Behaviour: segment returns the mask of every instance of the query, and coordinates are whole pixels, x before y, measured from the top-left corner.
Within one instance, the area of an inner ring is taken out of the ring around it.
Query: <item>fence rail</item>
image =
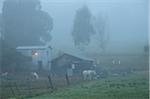
[[[19,79],[10,79],[0,78],[1,79],[0,88],[0,99],[4,99],[13,98],[13,97],[19,99],[17,98],[22,98],[34,96],[45,93],[49,93],[57,89],[58,88],[64,87],[70,85],[76,84],[80,82],[82,82],[82,80],[81,76],[74,76],[70,77],[70,76],[65,75],[63,76],[49,76],[44,78],[44,77],[42,78],[33,80],[29,79],[23,79],[25,80]]]

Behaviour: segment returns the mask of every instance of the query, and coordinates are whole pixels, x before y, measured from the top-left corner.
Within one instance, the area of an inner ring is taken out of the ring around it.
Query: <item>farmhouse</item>
[[[94,61],[91,59],[84,58],[80,56],[71,55],[73,54],[63,53],[65,54],[63,54],[60,56],[52,60],[51,65],[52,73],[54,74],[63,75],[69,72],[70,72],[71,76],[73,74],[81,74],[83,70],[92,69],[94,69],[94,63],[93,65]]]
[[[18,52],[20,52],[25,55],[31,57],[32,57],[32,61],[35,66],[34,68],[35,70],[38,69],[42,69],[49,70],[51,65],[50,60],[51,62],[51,50],[52,50],[51,46],[20,46],[16,48]]]

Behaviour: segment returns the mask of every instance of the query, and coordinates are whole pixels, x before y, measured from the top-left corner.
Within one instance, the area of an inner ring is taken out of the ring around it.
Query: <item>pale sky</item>
[[[52,45],[59,47],[68,46],[70,46],[69,47],[73,45],[72,43],[67,41],[72,41],[72,37],[71,37],[70,33],[72,29],[72,26],[76,9],[80,8],[85,2],[89,7],[92,13],[95,15],[101,14],[107,16],[109,23],[109,32],[110,38],[109,45],[110,49],[112,47],[114,48],[110,50],[117,50],[115,49],[121,46],[122,50],[128,51],[126,50],[133,50],[137,51],[142,50],[142,46],[147,42],[148,38],[148,13],[148,9],[147,0],[81,0],[83,1],[75,0],[66,0],[62,1],[58,0],[45,1],[43,0],[43,9],[48,12],[49,12],[52,17],[53,17],[55,26],[52,32],[53,38]]]

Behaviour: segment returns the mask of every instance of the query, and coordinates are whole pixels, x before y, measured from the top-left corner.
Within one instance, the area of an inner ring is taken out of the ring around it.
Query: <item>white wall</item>
[[[51,61],[51,50],[47,48],[45,49],[40,50],[42,49],[36,49],[36,53],[37,51],[38,55],[32,55],[32,53],[33,49],[23,50],[18,50],[18,51],[27,56],[33,57],[32,58],[33,64],[37,65],[37,69],[38,67],[38,61],[42,61],[43,67],[43,68],[47,70],[47,69],[51,68],[48,66],[48,61]],[[47,53],[48,50],[48,55]]]

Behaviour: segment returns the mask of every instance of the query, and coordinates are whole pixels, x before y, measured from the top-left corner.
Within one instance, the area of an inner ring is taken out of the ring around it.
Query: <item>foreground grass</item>
[[[29,99],[149,99],[149,87],[148,76],[134,75],[126,77],[113,77],[105,79],[95,80],[97,81],[92,81],[80,84],[81,85],[71,86],[67,88],[61,89],[60,89],[50,94],[47,94],[31,98]]]

